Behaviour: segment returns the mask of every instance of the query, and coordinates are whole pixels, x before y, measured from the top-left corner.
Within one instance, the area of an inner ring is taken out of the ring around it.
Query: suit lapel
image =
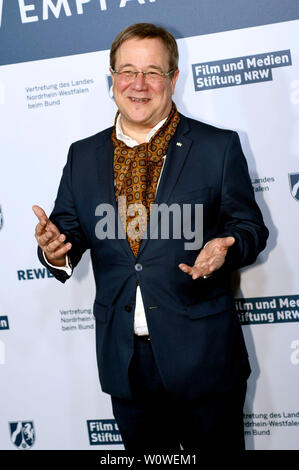
[[[155,205],[151,213],[150,221],[147,227],[147,237],[142,240],[138,254],[138,258],[149,241],[150,234],[156,228],[152,221],[157,221],[156,214],[158,205],[162,203],[167,203],[178,179],[191,146],[192,140],[184,135],[189,131],[189,125],[187,119],[181,115],[181,120],[176,133],[173,137],[169,146],[164,167],[162,173],[157,192],[155,200]]]

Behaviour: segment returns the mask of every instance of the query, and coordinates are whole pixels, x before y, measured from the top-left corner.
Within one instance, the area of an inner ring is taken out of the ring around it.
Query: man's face
[[[153,127],[160,121],[168,115],[171,109],[173,94],[179,71],[175,71],[174,73],[157,82],[152,82],[148,83],[141,72],[130,84],[122,79],[120,75],[112,75],[114,99],[122,116],[122,122],[125,127],[131,127],[144,129]],[[162,41],[158,38],[147,38],[145,39],[133,38],[124,42],[116,52],[115,71],[127,70],[148,72],[149,71],[164,72],[169,72],[169,53]]]

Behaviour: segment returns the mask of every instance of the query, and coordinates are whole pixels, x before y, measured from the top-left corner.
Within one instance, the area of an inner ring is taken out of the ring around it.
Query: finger
[[[184,272],[190,274],[192,274],[193,267],[186,265],[188,264],[181,263],[177,266]]]
[[[33,206],[32,207],[33,211],[39,220],[39,221],[42,225],[46,225],[48,221],[48,218],[45,212],[40,206],[35,205]]]
[[[53,241],[54,240],[50,240],[46,247],[47,252],[53,252],[62,247],[63,244],[64,246],[64,242],[66,238],[65,235],[62,234]]]
[[[192,273],[192,279],[194,280],[205,276],[209,276],[214,270],[211,266],[193,266]]]
[[[45,229],[47,232],[51,232],[57,236],[58,237],[60,236],[60,232],[55,224],[54,224],[49,218],[46,226]]]
[[[39,222],[36,226],[35,231],[35,236],[38,237],[42,235],[44,232],[45,234],[46,225],[47,224],[43,225]]]
[[[46,229],[48,224],[49,220],[46,214],[42,208],[36,205],[35,204],[32,208],[35,214],[38,218],[39,219],[39,223],[37,225],[35,230],[35,234],[36,238],[42,235]]]
[[[57,260],[64,257],[67,253],[72,247],[71,243],[66,243],[68,244],[61,244],[60,247],[53,252],[50,252],[46,250],[45,251],[47,259],[52,260]]]
[[[60,235],[60,233],[56,226],[48,219],[48,220],[49,221],[44,224],[40,222],[36,225],[35,231],[35,235],[37,236],[40,236],[47,232],[50,232],[58,236]]]
[[[42,219],[36,226],[35,231],[35,235],[38,236],[38,237],[42,235],[46,232],[51,232],[57,236],[57,237],[60,236],[60,232],[55,224],[48,218],[45,215],[44,219],[42,215]]]
[[[49,243],[54,241],[57,237],[57,234],[54,233],[50,231],[46,231],[41,235],[36,237],[39,245],[42,249],[46,249],[45,248]]]
[[[221,240],[221,244],[225,247],[229,247],[233,245],[235,242],[235,238],[231,236],[229,236],[227,237],[219,239]]]
[[[182,271],[192,276],[192,279],[195,280],[199,278],[209,277],[218,267],[213,263],[207,263],[205,262],[191,267],[183,263],[180,264],[179,267]]]
[[[208,270],[200,266],[189,266],[183,263],[182,263],[178,265],[181,270],[187,274],[191,275],[192,277],[192,279],[196,279],[205,275],[205,271],[207,271]]]

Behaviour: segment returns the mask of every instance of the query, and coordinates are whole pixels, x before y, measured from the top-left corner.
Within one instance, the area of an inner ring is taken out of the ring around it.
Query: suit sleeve
[[[256,202],[246,160],[242,150],[238,134],[233,131],[225,153],[223,171],[222,188],[220,212],[220,223],[223,230],[219,237],[231,236],[235,237],[235,242],[233,246],[229,248],[223,269],[235,270],[253,263],[256,259],[258,255],[265,247],[269,233],[264,223],[261,212]]]
[[[73,155],[74,149],[72,144],[69,150],[67,162],[64,168],[53,210],[49,218],[58,228],[60,232],[66,236],[66,239],[65,243],[70,242],[72,247],[68,254],[71,267],[74,269],[79,262],[85,250],[89,248],[88,241],[82,229],[76,209],[76,207],[73,195],[72,178]],[[41,262],[56,278],[62,282],[64,282],[70,277],[65,271],[53,268],[46,263],[41,249],[38,247],[38,256]]]

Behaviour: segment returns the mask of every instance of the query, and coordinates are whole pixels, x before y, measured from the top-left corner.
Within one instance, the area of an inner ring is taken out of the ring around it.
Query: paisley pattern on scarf
[[[119,215],[132,251],[135,256],[137,256],[143,234],[145,233],[147,224],[149,220],[151,204],[153,204],[155,199],[157,187],[160,175],[164,162],[163,158],[167,152],[169,143],[176,131],[180,118],[175,104],[173,102],[171,111],[165,123],[154,135],[148,143],[143,143],[130,148],[123,142],[117,139],[116,134],[116,122],[119,114],[118,110],[115,120],[114,128],[112,134],[112,140],[114,148],[114,169],[115,195],[117,201],[124,201],[124,203],[118,204]]]

